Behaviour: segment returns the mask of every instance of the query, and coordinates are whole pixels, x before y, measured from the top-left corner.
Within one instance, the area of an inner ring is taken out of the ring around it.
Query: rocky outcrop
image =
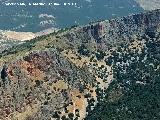
[[[92,23],[89,25],[84,26],[79,28],[76,28],[72,30],[66,34],[64,36],[69,44],[72,44],[73,46],[82,44],[86,44],[88,46],[93,47],[93,45],[95,45],[95,48],[106,50],[109,46],[113,46],[117,45],[126,44],[130,42],[131,40],[144,34],[149,34],[147,35],[152,36],[154,31],[156,31],[159,29],[160,19],[160,10],[156,10],[154,11],[138,14],[132,15],[124,17],[118,18],[120,19],[115,19],[103,21],[102,22]],[[64,39],[63,36],[62,39]],[[94,43],[96,44],[92,44],[93,43]]]
[[[87,87],[91,87],[94,79],[92,75],[88,73],[84,69],[78,68],[72,63],[71,63],[59,53],[55,50],[50,51],[42,51],[38,52],[34,51],[25,56],[21,58],[6,64],[7,68],[7,72],[2,69],[2,80],[5,72],[5,79],[6,77],[5,83],[1,82],[0,91],[1,89],[0,104],[0,119],[24,120],[31,119],[45,119],[47,120],[51,118],[61,118],[62,116],[66,116],[66,118],[69,114],[73,114],[76,118],[76,114],[80,114],[83,119],[87,111],[85,109],[87,105],[87,98],[84,97],[85,95],[90,93],[89,88],[87,91]],[[10,79],[11,83],[7,83]],[[31,110],[31,113],[27,112]]]

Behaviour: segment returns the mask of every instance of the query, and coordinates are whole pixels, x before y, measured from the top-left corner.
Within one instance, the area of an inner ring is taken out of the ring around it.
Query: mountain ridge
[[[16,119],[20,120],[37,119],[51,119],[56,120],[60,119],[64,120],[69,119],[81,120],[87,117],[90,120],[96,119],[95,114],[92,115],[92,111],[101,109],[107,104],[109,107],[108,101],[114,104],[115,101],[119,101],[125,94],[128,89],[128,84],[134,83],[142,85],[151,81],[142,78],[146,77],[139,75],[139,79],[132,80],[133,76],[132,75],[128,81],[127,77],[136,70],[138,75],[140,72],[136,69],[130,71],[131,68],[137,65],[137,69],[142,64],[140,71],[146,65],[148,69],[146,70],[153,70],[149,66],[156,68],[154,72],[159,75],[159,61],[158,63],[159,55],[159,36],[160,10],[155,10],[153,11],[139,14],[106,21],[102,21],[79,27],[74,26],[71,28],[62,29],[57,32],[35,38],[24,43],[4,51],[0,56],[0,67],[4,72],[7,66],[6,73],[1,71],[1,96],[0,111],[1,119]],[[113,117],[107,116],[111,119],[115,118],[112,112]],[[152,59],[155,53],[156,59]],[[98,103],[105,103],[102,106]],[[156,49],[151,46],[155,45]],[[121,79],[124,75],[125,79]],[[100,108],[96,108],[99,104]],[[152,80],[154,75],[151,80],[156,82],[156,80]],[[108,86],[111,91],[108,91]],[[97,120],[99,117],[97,113],[97,115]]]

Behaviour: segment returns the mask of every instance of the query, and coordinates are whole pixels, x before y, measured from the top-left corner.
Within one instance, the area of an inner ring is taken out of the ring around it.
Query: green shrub
[[[79,47],[78,48],[78,52],[80,55],[89,56],[90,56],[90,52],[84,44],[83,44]]]

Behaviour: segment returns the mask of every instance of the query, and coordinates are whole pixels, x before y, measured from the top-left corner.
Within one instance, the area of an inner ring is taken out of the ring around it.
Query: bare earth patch
[[[152,10],[159,9],[160,7],[160,0],[134,0],[145,10]]]
[[[30,32],[21,32],[9,31],[5,31],[3,35],[7,38],[17,40],[23,41],[32,39],[36,37],[34,33]]]

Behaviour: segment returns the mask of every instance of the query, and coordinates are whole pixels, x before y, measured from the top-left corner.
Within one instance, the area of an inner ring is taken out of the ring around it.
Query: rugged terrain
[[[80,120],[84,119],[93,120],[126,120],[159,119],[159,108],[160,104],[159,99],[159,74],[160,69],[159,65],[160,57],[160,38],[159,36],[160,10],[153,11],[110,20],[96,22],[80,27],[65,28],[50,34],[38,37],[4,51],[0,55],[1,76],[0,111],[0,119],[5,120],[56,120],[60,119],[65,120]]]

